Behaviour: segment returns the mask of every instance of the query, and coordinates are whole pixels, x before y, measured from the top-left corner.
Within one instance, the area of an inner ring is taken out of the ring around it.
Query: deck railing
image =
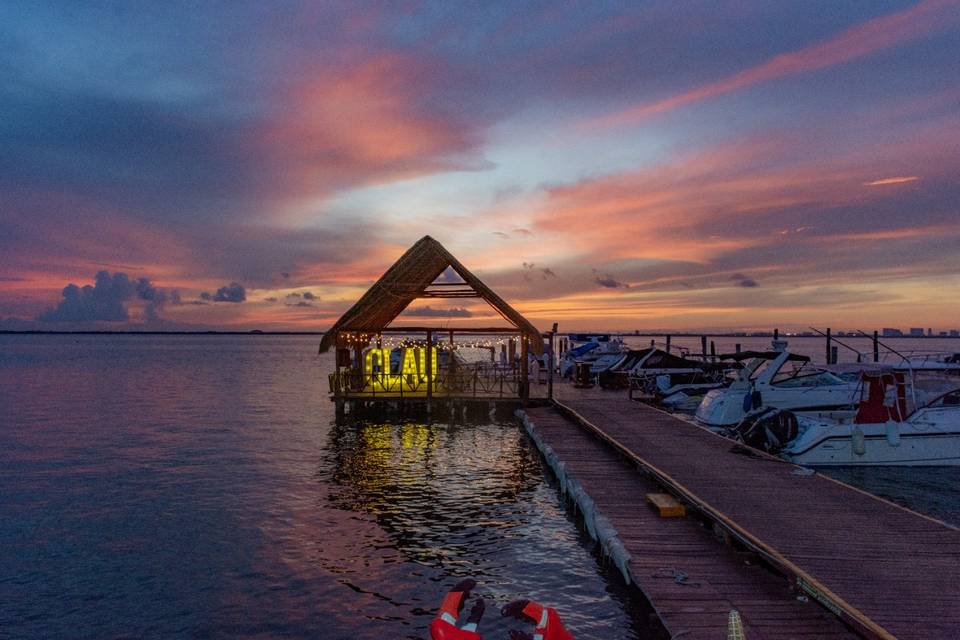
[[[471,367],[437,371],[432,380],[421,374],[402,374],[368,373],[353,371],[338,371],[329,375],[330,393],[336,398],[367,398],[384,397],[409,398],[442,397],[512,398],[520,396],[520,376],[518,371],[511,368],[489,367]],[[428,384],[431,388],[428,394]]]

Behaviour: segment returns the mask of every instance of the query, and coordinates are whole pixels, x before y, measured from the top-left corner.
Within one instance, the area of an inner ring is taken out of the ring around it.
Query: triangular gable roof
[[[542,354],[542,338],[539,330],[482,282],[437,241],[429,236],[424,236],[402,255],[384,274],[324,335],[320,345],[320,351],[325,352],[334,344],[337,333],[343,331],[373,334],[383,330],[414,300],[422,296],[425,290],[450,266],[475,292],[529,339],[531,351]]]

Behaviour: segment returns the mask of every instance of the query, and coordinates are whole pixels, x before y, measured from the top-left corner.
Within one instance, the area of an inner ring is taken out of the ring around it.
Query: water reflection
[[[606,572],[591,553],[592,542],[575,528],[559,502],[554,488],[545,482],[539,456],[513,424],[416,424],[361,423],[332,427],[327,448],[331,484],[330,502],[335,508],[372,515],[407,561],[422,565],[426,582],[420,592],[434,594],[422,608],[435,609],[446,588],[462,577],[475,577],[481,585],[477,591],[499,605],[518,597],[534,598],[557,606],[580,637],[641,637],[637,620],[643,619],[628,590],[621,586],[614,571]],[[509,623],[491,611],[481,627],[485,634],[505,634]]]
[[[445,590],[462,575],[476,576],[482,592],[502,603],[524,594],[560,607],[579,639],[637,637],[636,613],[615,572],[605,573],[541,472],[539,459],[514,424],[335,424],[323,377],[333,361],[316,355],[315,337],[139,336],[0,336],[0,602],[0,635],[11,638],[65,637],[212,638],[281,637],[338,639],[425,638],[429,621]],[[487,638],[506,637],[504,623],[492,614],[482,627]]]
[[[478,529],[511,529],[518,501],[527,499],[543,481],[539,462],[513,425],[450,425],[400,424],[361,424],[331,429],[328,453],[331,457],[332,481],[340,488],[330,495],[331,505],[341,509],[366,512],[376,517],[378,523],[410,559],[439,568],[482,555],[485,540],[475,535]]]

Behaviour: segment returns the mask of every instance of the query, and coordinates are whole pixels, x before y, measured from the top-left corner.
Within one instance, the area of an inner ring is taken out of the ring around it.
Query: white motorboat
[[[696,410],[697,421],[710,427],[727,427],[738,424],[749,412],[762,406],[795,411],[824,411],[852,407],[860,384],[854,380],[844,380],[830,372],[810,366],[810,357],[783,351],[749,351],[720,357],[740,362],[747,361],[729,386],[709,391]]]
[[[660,398],[665,398],[682,392],[689,397],[703,394],[709,390],[723,386],[726,382],[725,374],[732,367],[726,363],[703,362],[675,355],[660,349],[652,347],[627,369],[634,386]]]
[[[941,394],[912,411],[908,408],[914,393],[906,393],[906,377],[901,371],[876,374],[863,373],[861,402],[853,416],[797,417],[798,435],[785,445],[779,455],[795,463],[814,466],[870,466],[874,465],[927,466],[960,465],[960,388]]]
[[[562,377],[567,377],[573,374],[574,366],[579,362],[591,362],[591,375],[595,375],[607,369],[621,359],[626,348],[621,338],[613,338],[608,334],[571,334],[570,339],[575,346],[564,353],[559,362],[559,372]]]

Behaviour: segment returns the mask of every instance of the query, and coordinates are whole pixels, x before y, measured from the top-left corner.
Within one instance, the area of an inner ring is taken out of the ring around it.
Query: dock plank
[[[771,550],[789,566],[802,570],[881,630],[878,637],[917,638],[960,637],[960,530],[875,497],[821,475],[796,475],[796,466],[765,456],[739,454],[732,442],[660,410],[629,400],[625,394],[575,390],[567,385],[557,385],[557,408],[530,409],[543,422],[552,446],[568,465],[597,480],[604,506],[619,514],[630,514],[624,525],[635,522],[636,536],[621,530],[621,538],[639,547],[646,539],[654,546],[664,541],[663,534],[673,532],[657,525],[676,524],[676,520],[662,520],[648,507],[652,519],[640,518],[639,509],[631,509],[631,492],[640,500],[655,482],[639,472],[640,481],[619,474],[614,483],[608,470],[590,470],[609,463],[594,450],[585,449],[584,436],[609,451],[620,447],[625,470],[638,464],[690,500],[710,513],[717,513],[739,533]],[[766,619],[763,612],[743,609],[744,621]],[[679,548],[667,549],[678,562],[688,556]],[[674,538],[672,544],[685,544],[688,537]],[[637,489],[630,490],[630,482],[638,482]],[[569,426],[580,426],[578,435]]]
[[[745,562],[744,554],[720,542],[711,531],[693,518],[662,518],[646,504],[646,493],[656,492],[658,485],[633,465],[573,421],[551,408],[527,409],[528,417],[540,435],[564,463],[568,472],[593,499],[599,512],[610,520],[631,557],[630,571],[638,587],[648,598],[672,636],[685,638],[726,638],[727,613],[734,608],[740,610],[748,637],[752,640],[773,640],[859,637],[815,603],[798,601],[785,580],[769,571]],[[678,584],[665,570],[678,569],[688,574],[688,581],[699,586]]]

